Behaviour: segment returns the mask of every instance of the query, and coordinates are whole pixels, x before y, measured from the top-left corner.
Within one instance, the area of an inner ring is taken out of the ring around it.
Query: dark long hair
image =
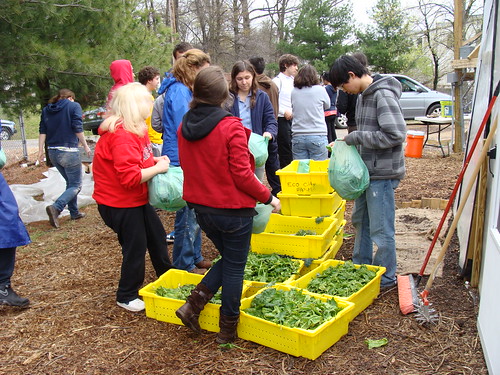
[[[250,108],[255,108],[257,87],[256,78],[256,74],[255,69],[251,63],[247,60],[243,60],[235,63],[232,69],[231,74],[230,91],[237,95],[239,89],[235,77],[240,73],[246,71],[250,72],[252,76],[252,84],[250,88],[251,95],[250,102]]]
[[[74,101],[75,99],[75,94],[71,90],[67,89],[64,88],[59,90],[57,95],[51,98],[48,102],[50,104],[55,103],[60,100],[69,98],[73,98]]]

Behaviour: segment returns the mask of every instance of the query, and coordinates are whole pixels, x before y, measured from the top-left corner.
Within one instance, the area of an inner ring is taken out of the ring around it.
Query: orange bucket
[[[409,157],[420,158],[422,157],[422,153],[425,133],[420,131],[408,131],[407,134],[405,152],[405,156]]]

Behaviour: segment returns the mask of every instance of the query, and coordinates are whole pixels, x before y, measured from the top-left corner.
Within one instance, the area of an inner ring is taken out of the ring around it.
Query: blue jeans
[[[65,207],[67,205],[72,218],[76,217],[78,214],[77,196],[81,189],[82,185],[82,173],[81,156],[79,152],[71,152],[52,149],[48,150],[50,160],[62,176],[66,181],[66,189],[61,196],[60,195],[53,205],[60,213]]]
[[[356,234],[352,260],[356,264],[369,264],[386,267],[386,271],[381,280],[381,286],[387,286],[392,285],[396,280],[396,266],[395,221],[395,208],[394,191],[399,184],[400,180],[371,180],[368,188],[360,197],[355,200],[352,216],[352,223],[356,230]],[[377,252],[373,257],[373,243],[377,244]]]
[[[172,255],[173,259],[173,264],[175,268],[190,271],[194,269],[196,264],[203,260],[201,253],[201,229],[197,222],[194,210],[186,206],[176,212],[174,227],[175,236]]]
[[[292,140],[292,151],[294,160],[310,159],[315,160],[324,160],[328,159],[328,151],[326,147],[328,143],[327,135],[293,135]]]
[[[216,262],[209,270],[203,278],[202,283],[211,291],[215,293],[222,286],[222,296],[221,313],[227,316],[234,316],[239,315],[240,302],[245,269],[250,243],[252,231],[253,217],[245,217],[221,215],[201,213],[197,213],[198,222],[207,236],[214,244],[221,255],[221,259]]]

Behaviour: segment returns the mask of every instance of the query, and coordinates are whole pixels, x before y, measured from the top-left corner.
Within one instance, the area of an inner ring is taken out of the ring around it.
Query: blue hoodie
[[[190,103],[192,99],[192,93],[190,89],[178,80],[170,73],[166,73],[157,95],[161,95],[165,92],[162,123],[163,127],[163,142],[162,155],[168,155],[171,165],[176,166],[180,165],[178,153],[177,131],[184,115],[188,112]]]
[[[75,134],[83,132],[82,121],[82,110],[79,104],[66,99],[61,99],[55,103],[51,103],[44,107],[42,111],[39,129],[39,134],[46,134],[46,142],[49,147],[69,147],[78,148],[79,139]]]

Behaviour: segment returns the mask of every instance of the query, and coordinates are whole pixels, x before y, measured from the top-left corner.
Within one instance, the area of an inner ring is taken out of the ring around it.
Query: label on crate
[[[296,189],[297,193],[311,193],[314,189],[317,184],[310,181],[306,181],[308,182],[301,182],[303,183],[295,182],[289,182],[287,183],[287,187]]]

